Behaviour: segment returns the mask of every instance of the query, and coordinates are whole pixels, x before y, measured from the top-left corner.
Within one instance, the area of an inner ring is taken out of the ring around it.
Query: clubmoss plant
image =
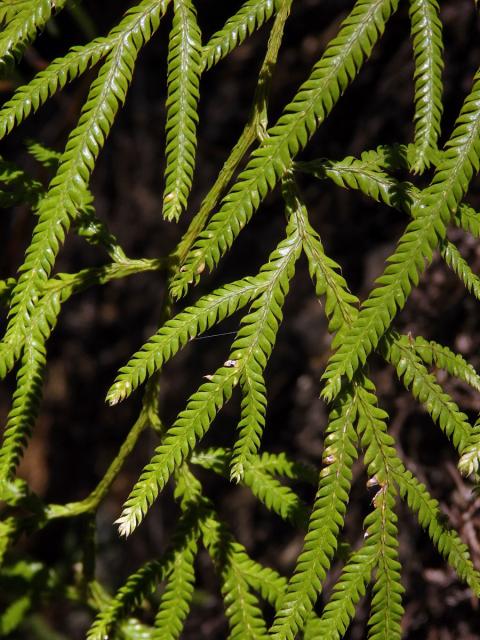
[[[463,357],[437,342],[400,333],[391,326],[437,251],[471,294],[480,300],[480,281],[446,233],[453,225],[480,239],[480,214],[463,202],[480,165],[480,70],[475,74],[452,129],[442,132],[442,74],[444,60],[440,11],[438,0],[408,0],[414,67],[414,140],[365,150],[358,158],[303,160],[299,157],[363,68],[399,6],[399,0],[358,0],[276,122],[268,120],[269,93],[285,26],[296,5],[292,0],[247,0],[208,41],[203,40],[197,18],[203,4],[194,0],[143,0],[133,5],[107,35],[70,49],[15,91],[0,109],[0,138],[16,134],[17,128],[65,86],[87,72],[95,74],[79,116],[61,154],[32,141],[27,150],[54,175],[46,188],[7,159],[0,158],[0,206],[27,203],[35,214],[34,230],[18,273],[0,283],[1,301],[8,310],[7,326],[0,343],[0,376],[15,372],[16,383],[0,449],[0,560],[4,562],[0,580],[19,574],[26,588],[0,617],[4,636],[19,626],[41,592],[59,592],[59,582],[42,566],[24,564],[13,551],[21,534],[33,535],[59,518],[91,519],[141,434],[150,427],[158,436],[158,446],[136,481],[116,522],[120,536],[132,536],[170,482],[181,513],[168,552],[140,567],[113,596],[90,575],[85,588],[63,583],[63,594],[83,602],[93,612],[88,640],[111,638],[180,639],[194,594],[197,553],[206,549],[218,574],[231,639],[343,639],[360,601],[371,584],[369,640],[395,640],[401,637],[403,592],[396,510],[400,501],[406,502],[436,549],[477,598],[480,594],[480,574],[458,532],[450,526],[425,485],[405,466],[388,431],[389,418],[369,376],[370,355],[379,354],[452,442],[461,472],[471,483],[480,480],[480,421],[473,425],[430,370],[438,367],[480,392],[480,376]],[[15,475],[41,407],[43,375],[48,362],[48,342],[66,300],[90,287],[152,269],[163,273],[169,291],[159,329],[122,365],[106,397],[113,406],[143,388],[142,411],[97,488],[81,502],[45,504]],[[163,215],[158,227],[188,217],[188,229],[169,255],[155,259],[130,259],[95,211],[89,184],[98,159],[127,96],[141,50],[155,36],[162,20],[169,24]],[[323,303],[333,344],[318,392],[329,405],[328,424],[317,426],[324,439],[323,459],[318,469],[261,448],[267,406],[266,369],[274,347],[298,259],[306,257],[313,288]],[[410,215],[410,220],[368,296],[362,301],[352,294],[338,264],[327,255],[318,232],[313,227],[296,177],[301,173],[305,179],[329,181]],[[194,180],[202,77],[257,30],[271,29],[248,122],[197,213],[190,209],[189,196]],[[308,531],[291,576],[284,576],[252,559],[221,517],[199,480],[199,467],[246,486],[272,513]],[[159,415],[158,394],[164,365],[189,343],[242,309],[244,314],[227,358],[194,392],[171,426],[165,427]],[[274,189],[282,195],[285,211],[284,236],[258,271],[208,292],[186,307],[181,301],[207,272],[213,271]],[[9,73],[54,14],[69,4],[63,0],[3,0],[0,4],[0,56],[2,73]],[[360,455],[375,493],[363,525],[363,544],[351,551],[323,609],[316,605],[341,544],[352,483],[352,466]],[[71,273],[54,273],[57,258],[68,234],[79,234],[108,254],[107,264]],[[241,396],[240,416],[226,448],[205,448],[201,441],[236,388]],[[158,608],[149,625],[139,622],[141,604],[159,584]],[[291,485],[303,481],[317,488],[313,504],[305,504]],[[274,611],[272,622],[265,614],[265,602]],[[442,148],[437,147],[441,132],[448,140]],[[417,180],[428,169],[433,177]]]

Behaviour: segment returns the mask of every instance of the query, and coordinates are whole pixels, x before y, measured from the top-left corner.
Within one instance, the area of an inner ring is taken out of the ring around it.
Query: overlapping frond
[[[148,377],[158,370],[190,340],[200,335],[268,291],[275,285],[277,276],[285,267],[285,261],[291,257],[291,251],[298,251],[298,244],[294,244],[299,236],[292,233],[293,243],[287,237],[286,244],[282,241],[256,276],[242,279],[228,284],[199,299],[195,305],[186,308],[164,324],[140,350],[136,352],[125,366],[121,368],[119,374],[107,395],[110,404],[114,404],[126,398]]]
[[[188,196],[191,188],[195,163],[197,139],[196,131],[198,120],[199,83],[201,68],[201,34],[197,23],[195,7],[191,0],[174,0],[174,14],[169,43],[168,66],[168,93],[166,103],[167,110],[166,127],[166,158],[165,183],[163,201],[163,217],[168,220],[177,220],[187,205]]]
[[[472,589],[475,594],[480,594],[480,573],[474,567],[468,547],[462,542],[457,532],[445,524],[445,518],[439,508],[438,501],[431,496],[424,485],[420,482],[406,469],[397,468],[392,472],[401,497],[406,500],[410,508],[416,513],[419,523],[428,533],[440,553],[454,569],[457,573]]]
[[[400,239],[395,252],[390,257],[383,275],[377,279],[376,286],[362,305],[358,318],[350,329],[341,336],[341,344],[334,340],[333,346],[338,349],[332,356],[323,377],[326,382],[321,395],[330,400],[338,394],[343,376],[350,380],[358,368],[363,364],[391,323],[397,311],[403,307],[413,285],[417,284],[438,243],[445,238],[447,224],[456,210],[474,174],[478,170],[480,153],[480,72],[475,76],[474,87],[465,100],[442,161],[437,170],[430,186],[424,190],[416,217],[409,225]]]
[[[343,526],[343,521],[349,496],[352,475],[351,468],[357,454],[355,446],[356,438],[353,423],[356,418],[357,406],[357,389],[353,388],[342,395],[342,403],[334,407],[330,415],[325,442],[325,447],[318,489],[303,548],[297,561],[295,570],[289,582],[285,596],[281,601],[270,632],[275,640],[293,640],[304,627],[318,597],[338,543],[339,534]]]
[[[479,481],[480,461],[480,419],[477,420],[464,446],[458,465],[460,472],[465,476],[473,476],[477,482]]]
[[[398,5],[398,0],[359,0],[343,24],[337,37],[331,41],[322,57],[314,67],[309,78],[301,87],[276,124],[269,129],[263,142],[253,153],[250,161],[233,186],[217,213],[213,215],[205,230],[199,236],[171,287],[172,295],[177,299],[185,293],[190,283],[198,281],[199,273],[206,267],[210,270],[231,246],[269,191],[271,191],[289,168],[294,157],[306,146],[307,142],[327,116],[357,74],[383,32],[386,22]]]
[[[5,23],[0,34],[0,76],[4,75],[9,66],[13,63],[18,56],[22,54],[25,48],[35,37],[38,31],[42,29],[48,21],[52,15],[53,10],[57,11],[63,8],[67,0],[57,0],[53,2],[50,0],[32,0],[16,6],[15,11],[4,12],[3,17]]]
[[[429,341],[419,336],[414,338],[413,343],[414,348],[418,356],[428,365],[437,367],[446,371],[452,376],[461,380],[474,389],[480,392],[480,376],[471,364],[466,361],[460,354],[454,352],[449,348],[434,341]]]
[[[256,30],[260,28],[273,14],[279,4],[279,0],[247,0],[236,13],[232,15],[221,29],[212,35],[212,36],[203,48],[202,55],[202,65],[204,69],[208,69],[213,66],[226,56]]]
[[[98,614],[87,634],[87,640],[104,640],[112,631],[121,619],[127,616],[137,607],[141,604],[146,595],[150,593],[155,585],[166,577],[171,570],[173,562],[171,557],[169,557],[169,563],[163,563],[159,561],[152,561],[145,564],[137,571],[131,575],[112,600],[107,607]]]
[[[442,26],[439,15],[440,9],[437,0],[410,0],[411,34],[412,38],[415,64],[415,113],[414,117],[415,131],[415,156],[412,169],[416,173],[420,173],[430,165],[430,155],[437,150],[437,143],[440,133],[440,126],[443,109],[442,96],[443,47],[442,34]]]
[[[38,340],[29,340],[25,346],[17,376],[17,384],[4,432],[2,446],[0,450],[0,482],[10,476],[14,471],[20,459],[22,451],[27,442],[38,414],[42,391],[43,375],[46,362],[46,350],[44,344]]]
[[[365,543],[356,551],[352,555],[344,567],[340,576],[335,584],[331,595],[320,617],[308,625],[304,636],[305,640],[314,640],[318,638],[325,640],[340,640],[348,628],[354,616],[356,607],[359,601],[365,594],[367,585],[370,580],[377,558],[378,548],[378,543],[371,525],[375,525],[375,520],[370,513],[365,522]]]
[[[442,248],[442,256],[446,263],[463,283],[467,290],[474,295],[477,300],[480,300],[480,278],[473,271],[456,246],[450,242],[444,242]]]
[[[386,358],[396,369],[398,375],[403,383],[424,406],[433,419],[452,440],[456,448],[462,453],[471,432],[471,426],[466,415],[462,412],[448,394],[444,392],[433,374],[430,374],[406,336],[398,336],[394,334],[385,337],[381,344],[382,352]]]
[[[154,625],[155,629],[152,635],[152,640],[175,640],[179,638],[189,611],[194,589],[195,574],[194,569],[194,562],[197,551],[197,541],[192,537],[183,548],[175,550],[172,565],[172,569],[160,602]]]
[[[378,489],[372,501],[376,509],[372,514],[371,529],[368,533],[377,544],[377,563],[369,623],[369,639],[380,640],[386,638],[401,640],[401,619],[403,614],[402,595],[404,590],[401,581],[398,554],[398,542],[397,517],[394,510],[396,490],[394,482],[394,470],[402,466],[395,450],[393,438],[387,433],[386,422],[388,416],[377,404],[373,384],[365,378],[358,392],[359,397],[358,408],[358,429],[365,452],[364,457],[371,485]]]
[[[116,45],[107,58],[91,87],[77,126],[70,135],[56,175],[46,196],[42,199],[39,209],[39,218],[23,264],[20,268],[20,277],[13,293],[7,330],[0,348],[2,359],[0,371],[2,377],[12,367],[21,347],[23,335],[38,298],[39,289],[51,272],[55,258],[71,221],[75,216],[99,153],[108,135],[119,107],[124,102],[134,69],[134,63],[140,49],[150,38],[158,27],[160,18],[166,7],[166,2],[159,3],[153,0],[146,0],[131,10],[117,29],[122,33]]]
[[[38,181],[33,179],[24,171],[12,163],[5,160],[0,155],[0,208],[8,208],[21,203],[26,203],[36,207],[44,192],[44,186]]]
[[[278,329],[283,317],[282,308],[301,248],[301,237],[292,217],[287,228],[287,237],[272,254],[267,264],[262,267],[261,273],[270,280],[270,285],[253,303],[249,314],[243,318],[240,328],[231,350],[231,361],[237,363],[241,369],[240,384],[243,396],[241,419],[238,426],[239,436],[235,444],[232,457],[231,478],[238,481],[242,478],[244,466],[252,455],[257,452],[265,423],[266,394],[263,373],[275,343]]]
[[[174,424],[167,432],[165,438],[144,470],[132,491],[117,522],[122,535],[129,535],[141,521],[160,491],[165,485],[174,469],[182,463],[198,441],[204,436],[218,412],[230,397],[235,386],[242,382],[242,377],[250,375],[249,370],[256,366],[264,367],[272,349],[281,314],[281,309],[300,249],[299,233],[291,223],[287,229],[288,236],[273,253],[270,261],[262,267],[262,273],[269,284],[251,313],[247,315],[232,345],[229,358],[190,398],[185,409],[181,411]]]

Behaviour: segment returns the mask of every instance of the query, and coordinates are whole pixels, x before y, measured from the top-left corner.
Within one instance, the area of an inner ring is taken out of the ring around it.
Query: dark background
[[[164,276],[150,272],[80,294],[66,304],[49,349],[44,404],[20,473],[46,501],[67,502],[84,498],[100,480],[138,412],[140,393],[115,409],[105,406],[104,397],[120,365],[156,330],[165,285]],[[168,17],[151,43],[142,51],[125,109],[118,118],[93,178],[96,208],[131,257],[157,257],[170,253],[216,176],[247,119],[269,28],[264,28],[202,79],[198,165],[188,213],[178,226],[161,221]],[[322,306],[316,300],[304,260],[300,262],[285,309],[285,322],[267,372],[269,407],[263,448],[274,451],[286,450],[292,457],[319,465],[327,410],[319,399],[320,377],[328,357],[328,339]],[[412,141],[413,70],[407,9],[404,2],[370,60],[303,155],[338,159],[383,144]],[[391,414],[391,431],[409,468],[425,481],[470,548],[480,569],[480,505],[456,469],[456,453],[420,406],[400,386],[392,372],[373,357],[372,371],[383,406]],[[403,215],[333,185],[301,179],[301,189],[328,253],[339,262],[354,294],[365,297],[408,221]],[[398,509],[406,611],[404,629],[407,640],[480,639],[480,612],[469,591],[446,566],[404,505]],[[113,523],[125,498],[156,444],[155,436],[146,432],[98,512],[98,577],[112,592],[145,560],[160,554],[165,548],[178,513],[168,492],[129,541],[119,540]],[[395,322],[396,328],[448,344],[479,367],[480,320],[479,305],[437,257]],[[305,0],[295,2],[273,81],[270,114],[272,123],[306,76],[353,3],[342,0]],[[248,490],[201,475],[221,514],[252,556],[288,575],[300,550],[304,533],[286,525],[259,505]],[[478,20],[472,0],[446,0],[441,3],[446,50],[443,140],[447,138],[480,59]],[[61,151],[76,120],[94,74],[89,73],[53,99],[8,140],[1,152],[43,180],[45,172],[27,156],[21,141],[31,136]],[[280,197],[272,194],[214,275],[205,277],[188,300],[192,300],[211,287],[257,270],[282,235],[285,221]],[[191,343],[165,370],[161,393],[162,415],[168,425],[206,375],[227,358],[231,335]],[[208,559],[201,554],[198,564],[199,591],[183,637],[189,640],[226,638],[227,631],[216,579]],[[28,52],[20,70],[23,80],[88,36],[71,16],[64,12]],[[75,560],[81,535],[77,522],[52,525],[25,546],[29,554],[57,567],[65,555]],[[32,215],[26,208],[18,207],[0,220],[6,249],[0,259],[2,277],[14,276],[32,232]],[[90,616],[83,610],[51,602],[42,609],[48,625],[64,638],[82,638]],[[104,262],[103,253],[70,235],[59,259],[58,271],[72,271]],[[361,522],[369,506],[362,465],[358,462],[345,536],[354,545],[361,536]],[[97,35],[105,34],[129,4],[112,0],[83,3]],[[198,4],[204,42],[241,3],[204,1]],[[230,444],[238,416],[238,399],[234,399],[215,422],[206,444]],[[480,408],[480,398],[469,388],[438,373],[441,383],[473,421]],[[476,273],[480,267],[479,243],[456,229],[449,233]],[[362,607],[347,637],[357,640],[366,637],[367,601]],[[4,422],[14,381],[11,376],[1,392],[1,417]],[[480,180],[473,182],[468,201],[480,208]],[[13,84],[5,81],[0,86],[3,99],[10,95]],[[219,330],[234,331],[240,318],[234,317]],[[305,499],[312,500],[311,492],[302,488]],[[416,180],[422,187],[429,175]],[[337,573],[330,576],[326,593]]]

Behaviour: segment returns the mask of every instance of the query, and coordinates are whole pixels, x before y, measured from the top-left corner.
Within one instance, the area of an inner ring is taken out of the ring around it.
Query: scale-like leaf
[[[199,90],[199,83],[201,68],[201,34],[197,23],[195,7],[191,0],[174,0],[174,10],[173,25],[170,35],[168,61],[168,93],[166,103],[167,110],[166,127],[166,156],[165,185],[163,199],[163,217],[168,220],[177,220],[186,207],[194,172],[197,141],[197,134]]]

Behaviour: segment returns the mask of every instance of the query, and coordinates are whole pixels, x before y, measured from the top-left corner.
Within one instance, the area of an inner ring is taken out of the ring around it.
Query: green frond
[[[140,606],[145,597],[154,589],[158,582],[162,581],[171,572],[173,561],[169,556],[169,562],[151,561],[142,566],[139,570],[132,574],[107,606],[96,617],[87,634],[87,640],[105,640],[122,618],[128,616],[136,607]]]
[[[352,477],[351,468],[357,456],[356,446],[356,437],[353,425],[357,409],[357,390],[346,388],[331,412],[326,433],[324,454],[318,489],[303,549],[297,560],[295,571],[289,581],[286,593],[279,606],[271,630],[272,637],[276,640],[294,640],[304,627],[319,595],[325,578],[338,544],[339,535],[343,525]]]
[[[476,211],[471,207],[463,203],[458,209],[455,215],[454,222],[456,225],[472,235],[476,238],[480,238],[480,213]]]
[[[472,430],[462,451],[462,455],[459,461],[458,467],[461,473],[465,476],[474,476],[475,480],[479,481],[480,461],[480,418],[478,418]]]
[[[23,52],[26,47],[35,37],[38,31],[42,29],[51,17],[53,9],[57,11],[63,8],[67,0],[56,0],[55,3],[50,0],[31,0],[30,2],[19,5],[15,13],[9,12],[7,23],[4,25],[0,34],[0,76],[4,75],[7,69]]]
[[[199,274],[205,267],[212,269],[232,244],[264,199],[290,167],[293,159],[306,145],[308,141],[329,114],[341,96],[356,76],[383,32],[386,22],[397,6],[399,0],[358,0],[351,14],[343,23],[339,33],[329,44],[323,56],[314,67],[309,78],[301,87],[276,124],[269,129],[263,142],[253,153],[251,159],[224,200],[220,208],[200,235],[172,283],[171,292],[175,299],[184,295],[191,283],[198,281]]]
[[[230,628],[229,640],[265,640],[268,636],[266,626],[257,597],[250,589],[242,568],[243,562],[248,557],[243,552],[243,547],[237,543],[228,541],[222,551],[221,588]]]
[[[480,300],[480,279],[472,270],[457,248],[453,243],[444,241],[442,244],[442,249],[441,254],[446,263],[463,283],[467,290],[474,295],[477,300]]]
[[[260,594],[263,599],[276,609],[281,599],[284,595],[287,584],[286,578],[282,576],[275,570],[260,564],[250,558],[246,557],[242,563],[242,571],[249,585]]]
[[[249,460],[249,466],[254,468],[262,473],[266,473],[272,476],[278,476],[309,484],[315,487],[318,483],[318,472],[314,466],[306,463],[294,461],[288,457],[283,452],[276,454],[268,452],[264,452],[260,455],[252,456]],[[195,451],[190,458],[190,462],[211,470],[220,475],[227,476],[227,471],[231,458],[231,449],[219,448],[211,448],[201,451]]]
[[[283,485],[276,479],[255,464],[255,460],[251,463],[246,463],[242,481],[245,486],[249,487],[254,495],[270,510],[278,514],[282,519],[291,521],[294,525],[301,526],[305,526],[308,521],[308,512],[306,506],[296,493],[288,487]]]
[[[166,587],[162,595],[158,612],[156,616],[154,625],[155,629],[152,635],[152,640],[175,640],[179,638],[189,611],[193,595],[195,578],[194,563],[197,550],[197,541],[193,537],[185,546],[174,553],[171,573],[168,579]]]
[[[265,423],[266,393],[263,374],[275,343],[278,329],[283,317],[282,309],[295,268],[295,264],[301,249],[301,237],[292,218],[287,227],[287,236],[272,253],[267,263],[262,267],[261,272],[268,275],[269,285],[262,295],[253,301],[249,314],[242,319],[240,328],[232,345],[230,359],[237,364],[241,372],[240,381],[243,397],[241,419],[238,426],[239,437],[234,446],[231,470],[231,478],[239,482],[243,474],[243,469],[249,458],[257,452]]]
[[[343,376],[351,380],[358,368],[365,363],[368,357],[390,325],[398,310],[402,309],[413,286],[417,286],[420,276],[430,261],[434,250],[446,234],[446,225],[456,210],[474,174],[478,170],[480,151],[480,71],[475,77],[473,90],[466,98],[451,137],[447,143],[444,157],[433,178],[431,185],[423,191],[417,214],[400,239],[396,250],[388,259],[388,264],[383,274],[376,281],[377,285],[363,303],[357,319],[348,331],[342,332],[340,345],[338,335],[332,343],[337,350],[331,357],[323,377],[326,383],[321,395],[329,401],[338,394]]]
[[[464,382],[475,390],[480,391],[480,377],[472,365],[467,362],[461,355],[454,352],[447,347],[434,341],[429,341],[420,336],[413,339],[413,346],[417,354],[427,365],[436,367],[445,370],[452,376]]]
[[[269,280],[263,276],[245,278],[228,284],[202,297],[192,306],[186,308],[164,324],[130,359],[128,363],[120,369],[119,373],[107,396],[107,401],[113,405],[125,399],[149,377],[156,371],[160,370],[166,362],[191,340],[203,333],[248,304],[254,298],[262,293],[269,284]]]
[[[44,167],[51,170],[56,170],[63,154],[35,140],[28,140],[26,143],[28,153]]]
[[[113,43],[106,38],[99,38],[85,45],[73,47],[66,56],[55,59],[43,70],[38,73],[28,84],[18,87],[13,96],[0,108],[0,140],[7,135],[30,115],[34,113],[51,97],[69,83],[97,64],[100,60],[106,56],[113,47]]]
[[[129,536],[141,522],[152,504],[169,479],[175,468],[179,467],[197,443],[206,433],[218,412],[231,395],[239,380],[239,376],[236,366],[219,368],[190,398],[185,409],[181,411],[174,424],[166,433],[164,440],[157,448],[153,457],[144,469],[123,507],[122,513],[116,522],[119,526],[120,535]]]
[[[440,511],[438,502],[431,496],[425,486],[421,483],[408,470],[404,468],[393,470],[394,478],[401,497],[406,500],[411,510],[416,513],[419,523],[427,532],[441,555],[445,558],[462,580],[468,584],[476,595],[480,598],[480,573],[474,567],[468,547],[462,542],[457,532],[444,523],[445,517]]]
[[[247,0],[236,13],[231,16],[220,30],[213,34],[202,50],[202,67],[206,70],[212,67],[229,54],[234,49],[243,43],[245,39],[262,26],[273,14],[279,4],[279,0]]]
[[[373,589],[373,595],[371,605],[371,613],[368,623],[369,629],[368,640],[401,639],[401,621],[404,611],[402,604],[402,596],[404,589],[401,583],[400,570],[401,566],[398,556],[398,538],[397,517],[394,510],[395,502],[395,494],[392,487],[387,485],[380,488],[374,498],[373,503],[376,508],[373,513],[376,517],[371,524],[371,536],[378,546],[377,555],[377,569]]]
[[[13,517],[7,517],[0,521],[0,567],[2,566],[7,552],[18,533],[19,525],[17,518]],[[3,492],[0,489],[0,496]]]
[[[348,189],[355,189],[378,202],[409,212],[414,196],[419,193],[410,182],[400,182],[383,170],[376,155],[371,156],[364,153],[360,159],[349,156],[340,161],[324,160],[315,160],[307,162],[297,162],[295,166],[301,171],[313,175],[319,179],[330,179],[338,186]]]
[[[303,248],[307,257],[310,276],[315,286],[317,297],[326,297],[325,313],[329,321],[328,330],[333,333],[346,326],[350,325],[357,316],[358,312],[357,306],[358,300],[349,290],[346,282],[342,275],[340,266],[333,260],[326,255],[320,238],[309,222],[305,206],[299,201],[300,206],[296,209],[299,214],[296,219],[301,231]]]
[[[349,626],[355,614],[355,609],[359,601],[365,594],[366,588],[377,560],[378,546],[377,542],[372,535],[372,526],[368,527],[369,520],[373,520],[370,514],[365,523],[365,542],[358,550],[353,553],[344,567],[340,576],[333,588],[332,593],[319,618],[307,625],[304,638],[308,640],[341,640]]]
[[[251,459],[249,464],[271,475],[283,477],[308,484],[314,486],[318,485],[318,473],[316,468],[312,465],[306,463],[294,461],[289,458],[282,452],[277,454],[273,454],[268,452],[263,452],[261,455]]]
[[[53,179],[48,192],[39,205],[39,220],[34,230],[31,244],[27,250],[25,260],[20,269],[21,274],[13,294],[6,334],[0,348],[2,360],[0,375],[4,376],[14,363],[30,318],[38,299],[39,288],[50,274],[60,246],[63,242],[71,220],[75,218],[97,157],[109,133],[118,109],[124,101],[132,76],[136,57],[140,49],[150,38],[158,27],[161,15],[166,5],[154,0],[145,0],[132,9],[118,28],[121,34],[115,47],[108,56],[91,88],[77,125],[70,135],[56,175]]]
[[[403,466],[395,450],[393,438],[387,433],[386,420],[388,416],[377,404],[374,385],[364,377],[363,384],[358,391],[358,429],[364,451],[364,460],[371,483],[379,487],[373,501],[375,508],[370,525],[369,535],[377,546],[377,570],[373,590],[368,638],[374,640],[389,638],[401,640],[401,620],[403,613],[402,598],[403,588],[400,575],[400,564],[398,560],[398,544],[397,517],[394,511],[395,501],[394,470]]]
[[[239,434],[235,443],[231,463],[231,472],[230,476],[233,481],[240,482],[244,477],[245,467],[251,457],[257,453],[260,447],[261,439],[265,426],[265,421],[267,402],[265,382],[261,367],[257,366],[250,366],[247,373],[241,377],[242,400],[241,405],[241,414],[237,429]]]
[[[411,32],[415,64],[415,113],[414,117],[415,129],[415,158],[413,166],[414,173],[422,173],[430,164],[430,153],[437,151],[437,143],[441,130],[441,119],[443,110],[442,97],[443,86],[442,82],[443,56],[442,26],[439,15],[440,9],[437,0],[410,0],[410,8]]]
[[[152,627],[142,624],[136,618],[131,618],[119,626],[119,640],[153,640],[154,636],[154,630]]]
[[[185,209],[192,184],[195,162],[197,139],[196,131],[198,120],[199,83],[201,70],[201,33],[197,23],[195,7],[191,0],[174,0],[174,16],[169,42],[168,65],[168,87],[166,105],[167,110],[166,123],[166,158],[165,185],[163,199],[163,217],[168,220],[177,220]]]
[[[407,389],[410,389],[414,397],[423,404],[425,408],[432,418],[451,439],[456,448],[462,453],[471,433],[472,428],[468,421],[467,417],[458,407],[448,394],[444,392],[433,374],[430,374],[416,353],[415,347],[411,345],[408,336],[399,336],[393,332],[383,339],[380,346],[383,355],[395,368],[399,377]]]
[[[202,297],[192,306],[186,308],[164,324],[130,359],[126,365],[122,367],[107,395],[107,401],[112,405],[124,400],[149,377],[158,370],[184,346],[191,340],[211,328],[275,286],[278,274],[282,273],[291,257],[292,252],[298,252],[297,236],[290,226],[288,230],[292,237],[281,241],[260,271],[255,277],[248,277],[228,284]]]
[[[219,410],[230,397],[234,388],[251,369],[257,367],[264,368],[273,346],[281,315],[281,309],[300,249],[299,236],[291,222],[287,228],[287,237],[272,254],[271,259],[260,271],[268,281],[268,286],[262,296],[255,301],[250,312],[244,319],[231,348],[229,359],[189,399],[186,409],[180,413],[172,428],[167,431],[164,441],[156,450],[155,455],[145,469],[132,491],[117,522],[121,535],[129,535],[141,521],[154,500],[165,485],[174,469],[180,465],[209,428]]]
[[[0,155],[0,208],[9,208],[18,204],[29,204],[35,208],[44,193],[44,186],[38,181],[33,179],[25,172],[14,164],[5,160]]]
[[[46,350],[44,344],[39,340],[31,339],[25,345],[19,369],[17,375],[17,385],[13,397],[12,407],[8,415],[3,437],[2,446],[0,450],[0,482],[13,474],[21,457],[23,450],[27,443],[37,417],[42,393],[43,374],[46,362]]]

